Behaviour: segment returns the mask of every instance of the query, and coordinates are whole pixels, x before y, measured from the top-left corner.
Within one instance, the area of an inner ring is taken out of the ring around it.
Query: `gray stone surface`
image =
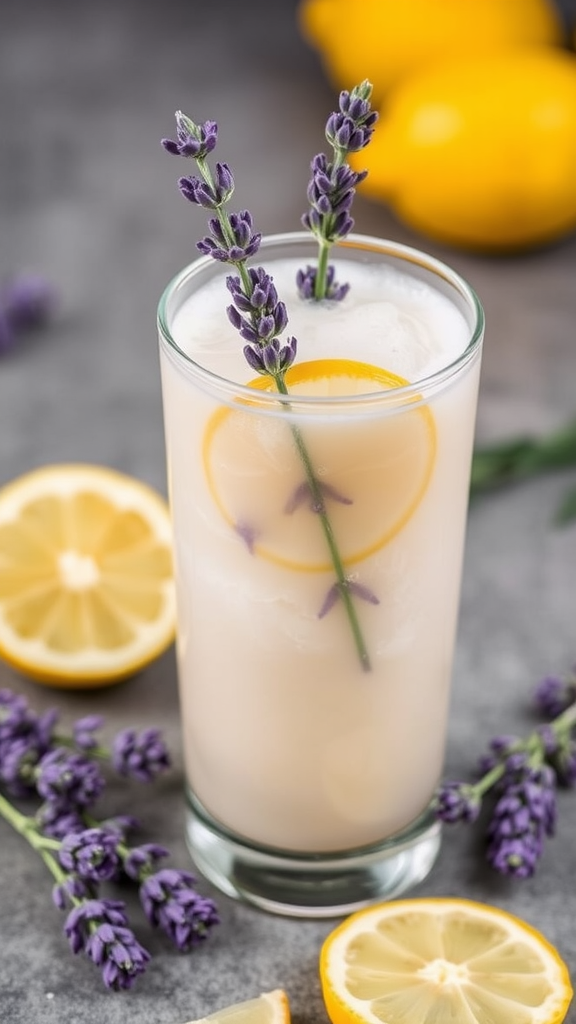
[[[44,462],[76,460],[111,465],[166,490],[155,322],[156,301],[169,278],[191,258],[203,221],[176,193],[175,177],[182,169],[161,151],[159,138],[172,132],[175,108],[221,122],[221,153],[237,172],[238,204],[252,209],[266,233],[298,226],[311,155],[320,147],[323,121],[334,100],[316,59],[299,38],[294,21],[295,0],[230,2],[102,0],[96,5],[70,0],[2,0],[0,12],[0,276],[27,269],[46,274],[58,289],[61,305],[51,328],[28,338],[0,362],[0,484]],[[0,1021],[4,1024],[176,1024],[279,985],[287,990],[297,1024],[325,1023],[317,975],[318,947],[333,923],[298,922],[267,916],[220,896],[221,925],[207,944],[192,956],[179,956],[144,926],[138,931],[154,962],[131,994],[106,993],[95,968],[69,954],[44,867],[16,834],[0,821]],[[547,672],[564,672],[576,659],[574,634],[576,528],[553,529],[551,516],[570,478],[564,473],[480,500],[470,514],[446,774],[465,775],[492,734],[530,727],[530,689]],[[479,439],[554,427],[575,413],[576,337],[576,237],[541,251],[504,259],[488,259],[444,248],[410,233],[385,207],[358,200],[356,228],[423,247],[450,262],[471,281],[486,306],[488,329],[478,421]],[[109,809],[129,810],[142,819],[147,837],[169,845],[174,865],[189,865],[183,839],[182,770],[174,657],[171,651],[136,678],[109,690],[86,693],[50,691],[25,680],[0,662],[0,687],[12,687],[41,709],[57,703],[65,722],[90,711],[105,714],[109,733],[127,723],[164,728],[174,754],[174,770],[153,789],[110,790]],[[478,830],[447,829],[438,863],[420,893],[466,896],[507,908],[543,930],[576,973],[576,806],[574,793],[560,797],[558,836],[548,844],[538,875],[526,882],[502,879],[483,866]]]

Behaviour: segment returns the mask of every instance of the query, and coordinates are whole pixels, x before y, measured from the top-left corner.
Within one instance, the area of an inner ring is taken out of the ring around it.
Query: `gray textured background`
[[[335,100],[314,54],[303,44],[294,22],[295,0],[229,2],[102,0],[97,4],[68,0],[0,0],[0,278],[26,268],[49,276],[61,298],[51,329],[29,337],[0,362],[0,484],[42,463],[75,460],[112,465],[166,491],[155,321],[156,301],[169,278],[194,256],[194,241],[204,224],[176,193],[175,180],[182,167],[160,149],[159,138],[173,132],[173,110],[181,107],[197,119],[214,118],[221,124],[220,154],[236,171],[238,206],[249,206],[266,233],[298,226],[311,156],[320,146],[324,121]],[[298,922],[269,917],[218,896],[222,924],[202,950],[181,957],[145,926],[136,928],[154,960],[131,994],[106,993],[95,968],[69,954],[43,866],[8,827],[0,821],[0,1021],[4,1024],[175,1024],[279,985],[287,990],[297,1024],[325,1024],[317,976],[318,947],[333,923]],[[566,671],[575,661],[576,526],[560,531],[550,525],[555,508],[570,479],[560,474],[481,500],[470,513],[446,775],[466,774],[491,734],[531,727],[530,692],[542,674]],[[398,224],[386,208],[359,199],[356,210],[357,229],[426,248],[454,265],[473,285],[485,304],[488,326],[478,423],[479,440],[553,427],[576,413],[576,236],[541,251],[504,259],[481,258],[431,243]],[[189,865],[182,835],[182,780],[174,657],[171,651],[136,678],[108,691],[85,694],[50,691],[23,680],[0,662],[0,684],[21,691],[40,709],[57,704],[65,721],[95,710],[106,715],[108,732],[129,724],[161,724],[174,754],[174,770],[153,789],[110,789],[107,807],[140,815],[147,837],[170,846],[174,865]],[[525,882],[503,879],[484,868],[478,830],[446,830],[441,858],[420,891],[425,894],[458,894],[504,906],[542,929],[576,973],[576,795],[561,794],[558,836],[549,843],[537,876]]]

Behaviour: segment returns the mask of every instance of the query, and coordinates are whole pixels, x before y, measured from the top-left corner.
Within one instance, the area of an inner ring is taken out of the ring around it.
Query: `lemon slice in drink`
[[[132,674],[163,651],[173,641],[175,625],[170,518],[166,502],[155,491],[133,478],[104,467],[83,465],[53,465],[28,473],[0,489],[0,654],[22,672],[40,681],[62,686],[102,686]]]
[[[207,1020],[214,1024],[290,1024],[290,1013],[288,1000],[286,994],[283,990],[274,990],[253,999],[231,1005],[196,1021],[190,1022],[188,1024],[204,1024]]]
[[[327,937],[321,950],[320,971],[324,1001],[332,1024],[447,1024],[557,1024],[564,1019],[572,994],[568,970],[553,946],[532,926],[496,907],[461,899],[432,898],[394,901],[363,910],[349,917]]]
[[[429,407],[412,398],[388,416],[346,417],[345,409],[339,416],[309,416],[300,430],[345,567],[359,563],[393,539],[412,517],[426,492],[435,463],[436,435],[434,419]],[[309,514],[316,504],[308,486],[295,435],[287,419],[262,415],[256,398],[252,410],[245,401],[239,408],[219,408],[208,421],[203,443],[203,463],[209,490],[224,520],[248,542],[252,553],[290,569],[303,572],[325,572],[331,568],[317,516]],[[328,398],[389,391],[409,384],[405,379],[371,364],[347,359],[322,359],[295,364],[285,375],[289,394]],[[249,382],[255,390],[275,391],[273,382],[265,376]]]

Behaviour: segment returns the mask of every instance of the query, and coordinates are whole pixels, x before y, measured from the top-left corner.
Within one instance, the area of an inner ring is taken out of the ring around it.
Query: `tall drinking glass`
[[[258,255],[288,308],[287,336],[297,337],[299,355],[286,376],[287,394],[280,394],[269,377],[256,375],[243,358],[242,340],[227,318],[226,268],[205,256],[186,268],[168,286],[159,305],[160,350],[170,500],[173,517],[178,614],[178,668],[187,787],[187,840],[196,866],[223,891],[276,913],[329,917],[400,893],[426,876],[439,850],[440,832],[429,805],[442,770],[457,619],[483,326],[483,311],[471,287],[449,267],[416,250],[374,238],[354,235],[333,248],[336,277],[352,286],[343,301],[314,303],[297,297],[295,270],[314,260],[315,241],[301,233],[265,238]]]

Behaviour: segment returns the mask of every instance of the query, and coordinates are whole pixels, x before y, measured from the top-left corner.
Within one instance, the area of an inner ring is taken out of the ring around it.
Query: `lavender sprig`
[[[238,272],[225,280],[233,302],[227,309],[228,318],[245,342],[244,355],[250,367],[258,373],[270,377],[279,393],[287,398],[286,373],[296,358],[297,338],[279,339],[288,324],[286,306],[279,298],[271,276],[262,267],[248,268],[247,262],[259,249],[262,235],[254,231],[252,218],[248,211],[229,213],[226,206],[234,191],[234,180],[229,165],[218,162],[212,172],[208,157],[216,147],[218,128],[212,120],[199,126],[179,110],[176,114],[176,140],[162,139],[162,145],[170,154],[194,159],[199,176],[182,176],[177,183],[186,200],[215,213],[209,221],[210,234],[197,243],[198,250],[220,262],[231,264]],[[324,262],[333,241],[345,235],[352,225],[348,212],[356,183],[360,178],[343,165],[346,155],[368,143],[376,117],[369,106],[370,84],[365,82],[350,93],[341,93],[339,111],[332,115],[327,124],[327,136],[334,149],[334,162],[325,166],[326,184],[322,199],[318,198],[317,205],[326,211],[310,221],[316,225],[321,246],[321,264],[322,298],[329,284],[332,297],[342,297],[346,293],[335,283]],[[338,598],[342,600],[361,666],[366,671],[372,667],[352,597],[364,597],[364,591],[347,577],[326,506],[323,487],[317,478],[305,441],[297,425],[292,423],[290,428],[303,469],[312,504],[318,516],[336,578],[329,602],[330,609]],[[252,538],[239,524],[238,532],[246,537],[249,551],[253,550]],[[308,283],[300,286],[301,295],[312,289],[308,273]],[[314,189],[324,188],[324,179],[319,177]],[[318,616],[323,617],[327,610],[325,600]],[[379,603],[374,594],[370,602]]]
[[[151,955],[140,944],[129,927],[124,904],[118,901],[107,899],[86,899],[77,903],[67,916],[65,930],[73,953],[84,952],[101,970],[104,983],[109,989],[120,990],[131,988],[136,978],[145,971]]]
[[[370,142],[378,116],[371,108],[370,101],[373,86],[366,80],[349,91],[341,91],[339,99],[339,109],[330,115],[326,124],[325,135],[332,148],[332,159],[323,153],[317,154],[311,164],[312,175],[308,188],[309,210],[302,216],[302,223],[318,240],[318,267],[308,266],[297,275],[297,287],[302,298],[342,300],[348,292],[350,285],[335,282],[333,267],[329,266],[329,253],[334,243],[345,238],[353,229],[354,221],[350,213],[357,185],[367,176],[367,171],[355,172],[346,161],[349,154],[362,150]]]
[[[139,893],[141,904],[148,919],[152,925],[161,928],[181,951],[191,950],[206,940],[212,927],[220,921],[213,901],[197,893],[194,887],[196,880],[194,875],[186,871],[165,868],[157,872],[149,874],[142,870],[139,875],[140,887]]]
[[[159,730],[151,727],[139,733],[130,728],[121,730],[113,737],[111,747],[101,744],[96,734],[103,724],[103,718],[98,715],[84,716],[73,723],[71,735],[56,732],[58,713],[53,708],[40,715],[34,714],[23,697],[8,690],[0,690],[0,781],[11,795],[24,796],[34,793],[36,789],[62,812],[92,803],[99,794],[99,772],[94,760],[109,762],[118,774],[142,782],[148,782],[170,767],[170,756]]]
[[[511,735],[495,737],[490,743],[488,753],[479,760],[480,778],[475,782],[452,781],[441,784],[435,795],[433,807],[437,817],[446,823],[473,822],[478,818],[485,798],[493,797],[487,831],[487,860],[494,869],[503,874],[525,878],[533,875],[543,851],[545,839],[554,835],[556,819],[556,790],[559,785],[569,787],[576,785],[576,740],[572,734],[576,724],[576,695],[572,692],[573,678],[567,682],[549,678],[540,683],[535,692],[535,701],[540,710],[557,712],[552,721],[544,723],[523,739]]]
[[[169,766],[169,756],[159,731],[124,729],[114,738],[111,750],[100,744],[95,732],[104,724],[101,716],[87,716],[74,722],[70,737],[56,733],[57,712],[52,710],[38,717],[22,697],[4,689],[0,694],[0,814],[40,856],[54,879],[53,898],[57,908],[69,911],[63,928],[74,953],[83,952],[100,968],[105,986],[114,990],[129,989],[151,959],[130,928],[124,903],[99,897],[99,885],[118,881],[122,876],[137,882],[143,910],[151,924],[161,928],[182,952],[189,950],[206,938],[219,917],[214,902],[195,891],[195,879],[189,872],[171,868],[158,869],[158,862],[170,852],[154,843],[136,847],[127,846],[126,834],[136,823],[127,815],[99,821],[91,817],[91,809],[106,784],[98,761],[106,761],[123,776],[148,783]],[[36,797],[36,812],[26,816],[11,803],[1,788],[18,797]]]

